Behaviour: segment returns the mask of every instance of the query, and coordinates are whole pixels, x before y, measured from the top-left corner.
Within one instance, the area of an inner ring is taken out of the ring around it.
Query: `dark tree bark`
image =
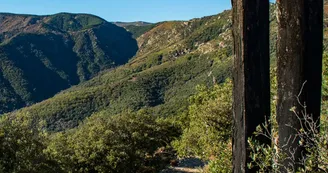
[[[277,0],[278,12],[278,31],[277,54],[277,62],[278,68],[277,72],[278,86],[277,116],[277,120],[279,127],[279,147],[290,156],[294,157],[296,162],[300,160],[305,149],[299,146],[299,138],[296,138],[296,130],[292,128],[300,129],[302,123],[298,120],[300,119],[289,109],[294,108],[302,117],[301,112],[304,108],[304,104],[309,115],[313,116],[314,120],[319,120],[320,116],[321,93],[322,71],[323,27],[323,0]],[[292,159],[284,159],[279,161],[285,166],[280,169],[285,172],[285,168],[298,168],[300,164],[292,162]],[[290,153],[290,149],[296,149],[295,154]],[[292,126],[293,128],[287,126]]]
[[[270,57],[269,52],[269,0],[233,0],[233,25],[234,47],[234,54],[235,52],[233,77],[234,82],[233,95],[234,101],[233,105],[234,123],[233,150],[233,172],[237,173],[250,172],[255,172],[256,168],[249,170],[246,164],[250,162],[249,156],[250,152],[247,142],[248,138],[253,136],[253,133],[258,125],[265,123],[265,120],[269,120],[270,112],[270,92],[269,67],[270,69],[269,61]],[[263,143],[270,145],[270,139],[264,138],[258,139]]]

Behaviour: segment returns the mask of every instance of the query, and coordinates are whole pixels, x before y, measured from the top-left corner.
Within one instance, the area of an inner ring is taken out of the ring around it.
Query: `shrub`
[[[190,156],[203,158],[204,160],[213,159],[210,163],[209,169],[214,170],[218,169],[227,170],[231,170],[231,151],[232,121],[231,123],[232,115],[232,85],[230,81],[228,81],[223,84],[215,86],[211,89],[201,86],[197,86],[198,93],[190,98],[190,105],[187,112],[180,116],[183,128],[184,129],[181,138],[173,143],[180,157],[188,157]],[[224,156],[224,159],[220,158]]]
[[[0,172],[10,172],[14,173],[21,172],[28,172],[32,173],[47,172],[51,173],[52,172],[61,172],[57,169],[57,163],[53,160],[47,158],[43,151],[46,147],[45,143],[47,134],[43,132],[40,128],[40,124],[32,121],[30,115],[27,114],[23,115],[12,117],[5,116],[1,118],[0,123]]]
[[[260,172],[266,172],[270,171],[275,172],[328,172],[328,147],[327,143],[328,139],[327,128],[328,122],[325,115],[323,115],[321,120],[320,125],[308,114],[304,110],[300,113],[293,108],[291,109],[300,121],[304,122],[300,129],[295,128],[290,126],[286,128],[291,128],[296,131],[296,136],[291,136],[290,140],[294,139],[299,140],[299,145],[296,147],[304,148],[306,152],[302,153],[302,160],[295,160],[293,156],[294,156],[296,148],[289,148],[289,150],[285,150],[279,147],[276,141],[277,135],[269,132],[267,127],[272,123],[270,122],[265,124],[263,127],[259,126],[255,134],[258,135],[264,135],[274,141],[271,146],[269,145],[260,145],[257,140],[251,139],[248,140],[250,147],[252,151],[251,157],[252,161],[249,165],[249,168],[256,167],[260,168]],[[285,161],[283,160],[287,160],[294,163],[296,166],[291,165],[287,167],[281,164],[280,161]],[[273,129],[273,131],[277,131],[277,129]]]
[[[68,172],[112,172],[123,173],[148,171],[157,169],[156,165],[148,164],[153,163],[152,159],[159,159],[153,155],[158,148],[167,146],[175,137],[179,135],[179,131],[172,125],[163,120],[157,120],[156,117],[149,115],[142,110],[138,113],[125,113],[110,117],[106,116],[105,112],[95,115],[87,120],[87,122],[77,129],[72,131],[59,133],[54,136],[46,151],[50,157],[61,163],[61,168]]]

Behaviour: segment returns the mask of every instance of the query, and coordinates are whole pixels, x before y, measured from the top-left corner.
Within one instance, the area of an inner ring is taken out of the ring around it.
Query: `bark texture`
[[[250,152],[248,148],[247,139],[252,136],[258,125],[262,124],[269,119],[270,113],[270,91],[269,68],[269,0],[233,0],[233,25],[234,47],[234,52],[235,56],[234,61],[234,67],[233,78],[234,82],[233,95],[234,100],[233,107],[234,124],[233,149],[233,172],[238,173],[251,172],[255,172],[256,168],[252,170],[247,169],[247,165],[250,161],[249,156]],[[268,144],[270,144],[270,140],[262,137],[261,142]]]
[[[302,123],[298,120],[300,119],[290,110],[294,108],[302,117],[301,112],[306,104],[306,111],[316,120],[319,120],[320,115],[321,93],[322,71],[323,28],[323,0],[277,0],[278,12],[278,31],[277,54],[277,71],[278,89],[277,112],[277,120],[279,127],[279,145],[282,150],[287,153],[289,157],[293,157],[295,159],[283,159],[279,161],[285,166],[280,167],[282,172],[287,172],[286,168],[294,170],[301,165],[297,163],[302,157],[303,148],[299,146],[299,140],[296,136],[296,130],[292,128],[300,129]],[[290,149],[295,150],[295,152],[290,152]]]

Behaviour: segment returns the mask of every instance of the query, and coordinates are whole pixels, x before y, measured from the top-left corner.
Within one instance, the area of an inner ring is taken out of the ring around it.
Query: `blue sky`
[[[184,20],[216,14],[223,11],[223,10],[231,8],[230,0],[0,0],[0,12],[6,12],[24,14],[36,14],[40,15],[49,14],[53,14],[61,12],[82,13],[88,13],[97,15],[109,21],[123,21],[127,22],[132,21],[143,21],[154,22],[170,20]]]

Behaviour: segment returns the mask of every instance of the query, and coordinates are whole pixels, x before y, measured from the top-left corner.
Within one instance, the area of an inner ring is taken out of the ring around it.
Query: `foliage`
[[[120,173],[137,172],[141,172],[146,169],[155,171],[157,168],[149,164],[154,157],[154,154],[157,149],[170,143],[174,138],[180,135],[179,130],[170,123],[163,120],[158,120],[153,116],[149,115],[144,111],[139,111],[139,113],[124,113],[116,116],[108,117],[105,112],[95,115],[87,120],[87,122],[77,129],[67,132],[57,133],[52,139],[46,151],[53,159],[58,160],[62,168],[66,172],[115,172]]]
[[[305,114],[300,114],[294,111],[295,115],[304,121],[304,126],[300,129],[294,129],[297,131],[296,136],[299,141],[299,145],[296,147],[301,147],[305,148],[306,152],[302,154],[302,160],[295,160],[293,156],[295,148],[291,148],[286,151],[279,147],[277,143],[273,142],[272,146],[268,145],[259,144],[258,140],[252,139],[248,140],[252,152],[251,156],[252,162],[248,165],[250,168],[254,167],[258,167],[261,172],[326,172],[328,171],[327,143],[328,137],[326,133],[327,129],[327,123],[326,119],[322,119],[320,127],[318,125],[309,115]],[[266,137],[271,138],[274,142],[276,137],[270,133],[266,133],[269,123],[262,128],[259,126],[257,130],[256,135],[266,135]],[[286,167],[277,161],[279,160],[288,160],[302,167]]]
[[[180,129],[167,120],[159,119],[142,110],[137,113],[124,113],[119,115],[108,117],[107,112],[102,112],[87,119],[85,123],[76,129],[64,132],[53,134],[49,134],[42,130],[43,123],[33,120],[29,114],[3,117],[0,122],[0,172],[29,172],[33,173],[46,172],[115,172],[120,173],[127,172],[156,172],[169,162],[171,156],[167,158],[161,156],[161,153],[157,153],[159,148],[168,146],[177,137],[181,134]]]
[[[0,121],[0,172],[10,172],[14,173],[25,172],[37,173],[42,172],[61,172],[57,167],[56,162],[47,158],[43,151],[46,147],[45,143],[47,138],[47,134],[42,131],[39,124],[31,121],[30,115],[26,114],[15,117],[2,117]]]
[[[323,56],[323,78],[322,89],[323,101],[327,101],[328,99],[328,55],[326,52]]]
[[[328,75],[326,71],[328,66],[327,61],[327,55],[324,53],[323,64],[323,76],[322,99],[322,107],[320,125],[312,119],[310,115],[306,111],[304,106],[304,111],[296,112],[294,108],[290,108],[298,118],[304,122],[304,125],[299,129],[292,128],[296,131],[296,135],[300,142],[298,147],[302,147],[305,148],[306,152],[303,156],[303,160],[295,160],[289,156],[293,154],[293,149],[286,151],[280,148],[277,143],[278,127],[276,120],[276,116],[275,109],[272,109],[271,115],[271,119],[262,126],[257,128],[256,135],[264,135],[273,141],[272,145],[260,145],[259,142],[254,139],[249,139],[248,141],[253,152],[251,156],[252,162],[247,166],[252,167],[257,166],[261,172],[267,172],[270,170],[274,172],[278,172],[282,169],[286,171],[313,172],[327,172],[328,170],[327,144],[328,137],[326,133],[328,125],[327,116],[328,118],[327,109],[327,88],[326,79]],[[272,98],[272,107],[276,108],[276,101],[275,99],[277,86],[275,72],[276,68],[273,68],[271,72]],[[300,170],[296,170],[294,167],[286,168],[276,161],[280,160],[284,160],[288,159],[302,166]],[[269,125],[273,128],[269,133],[267,130]]]
[[[180,120],[184,129],[181,138],[173,143],[173,145],[176,149],[180,157],[200,157],[206,160],[210,158],[214,159],[209,166],[209,172],[215,172],[215,170],[231,170],[231,153],[230,148],[231,150],[232,124],[231,117],[232,119],[232,85],[230,81],[228,81],[221,85],[217,85],[210,89],[200,86],[198,88],[198,93],[190,98],[190,104],[187,113],[180,116]]]
[[[212,160],[210,160],[207,166],[204,170],[205,173],[223,173],[232,172],[232,163],[231,165],[232,157],[232,152],[231,154],[232,148],[232,143],[230,142],[228,143],[226,143],[220,144],[222,149],[219,153],[217,157]]]

